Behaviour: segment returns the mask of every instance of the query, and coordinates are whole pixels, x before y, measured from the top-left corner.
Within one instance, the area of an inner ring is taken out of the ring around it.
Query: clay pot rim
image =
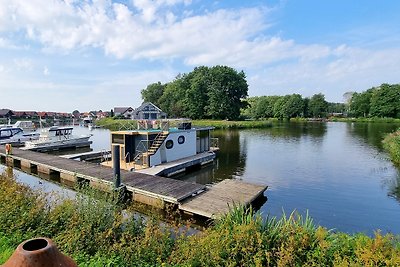
[[[24,253],[37,253],[45,251],[52,247],[54,247],[54,244],[51,239],[44,237],[37,237],[25,241],[18,245],[17,249]],[[22,247],[28,243],[33,241],[37,241],[35,240],[45,240],[47,243],[48,244],[44,247],[38,249],[32,250],[27,250]]]

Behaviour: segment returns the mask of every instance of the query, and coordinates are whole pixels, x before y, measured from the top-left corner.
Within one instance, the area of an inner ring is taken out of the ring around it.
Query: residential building
[[[134,119],[151,119],[149,120],[156,119],[162,119],[167,117],[167,114],[154,104],[150,102],[143,102],[141,106],[134,110]]]
[[[134,117],[134,112],[135,110],[131,107],[115,107],[114,110],[114,116],[122,116],[127,119],[133,119]]]

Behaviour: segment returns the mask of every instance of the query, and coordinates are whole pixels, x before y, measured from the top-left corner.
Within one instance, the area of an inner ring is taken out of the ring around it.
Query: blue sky
[[[247,76],[250,96],[299,93],[306,97],[318,93],[323,93],[328,101],[341,102],[346,91],[362,91],[385,82],[400,83],[400,1],[325,1],[309,0],[254,1],[146,0],[98,0],[94,1],[58,0],[0,0],[0,108],[10,108],[16,110],[60,111],[71,112],[75,109],[82,111],[98,109],[108,110],[116,106],[138,106],[142,102],[140,91],[152,82],[170,82],[177,74],[189,72],[196,66],[228,65],[238,70],[244,70]]]

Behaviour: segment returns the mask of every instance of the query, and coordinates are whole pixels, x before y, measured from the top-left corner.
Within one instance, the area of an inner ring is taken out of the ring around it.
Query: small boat
[[[23,129],[25,131],[35,131],[36,129],[36,128],[33,122],[31,121],[17,121],[14,125],[14,127],[18,127]]]
[[[87,147],[93,142],[88,139],[93,135],[86,135],[78,136],[72,135],[73,127],[60,127],[54,126],[47,129],[42,130],[40,134],[39,139],[34,141],[27,141],[23,149],[27,150],[42,151],[42,152],[46,151],[63,149],[70,148]]]
[[[6,144],[8,143],[17,145],[21,145],[25,142],[28,141],[37,140],[39,137],[39,133],[35,132],[25,132],[22,128],[9,125],[6,126],[1,128],[0,129],[0,144]]]
[[[87,126],[93,122],[93,118],[89,116],[88,116],[84,118],[83,121],[84,125]]]

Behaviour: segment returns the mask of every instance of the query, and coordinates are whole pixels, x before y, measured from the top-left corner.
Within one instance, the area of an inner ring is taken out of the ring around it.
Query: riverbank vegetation
[[[324,94],[315,94],[311,97],[304,97],[299,94],[295,94],[280,96],[264,96],[248,97],[248,86],[244,72],[239,72],[227,66],[220,66],[208,67],[203,66],[195,68],[192,72],[178,75],[175,80],[164,84],[160,82],[150,84],[141,91],[143,100],[151,102],[158,106],[172,118],[181,117],[186,117],[194,119],[229,120],[239,120],[250,119],[254,120],[275,118],[279,119],[306,118],[348,117],[355,118],[400,118],[400,84],[383,84],[360,93],[348,92],[344,94],[345,103],[334,103],[326,101]]]
[[[237,129],[258,128],[265,128],[272,127],[272,120],[243,121],[214,120],[192,120],[192,126],[213,127],[216,129]],[[126,120],[118,119],[107,118],[96,121],[96,125],[112,130],[137,129],[137,122],[134,120]],[[171,126],[176,126],[172,120]],[[179,122],[175,122],[176,125]]]
[[[62,252],[73,257],[80,266],[400,266],[400,238],[389,234],[383,235],[378,231],[373,238],[362,234],[349,235],[342,233],[336,233],[315,225],[308,215],[303,217],[295,213],[285,216],[281,219],[270,218],[264,219],[250,209],[236,207],[227,215],[208,228],[194,235],[187,235],[180,224],[167,227],[154,216],[146,219],[138,217],[128,217],[121,207],[113,203],[112,199],[87,190],[84,195],[78,194],[76,199],[60,200],[52,204],[51,209],[47,203],[49,195],[35,191],[20,183],[8,175],[2,174],[0,178],[0,189],[2,193],[0,200],[0,264],[7,260],[17,245],[28,238],[43,236],[53,239]]]
[[[383,142],[383,146],[385,149],[389,154],[391,159],[396,165],[400,166],[400,129],[395,132],[387,135],[384,139]]]

